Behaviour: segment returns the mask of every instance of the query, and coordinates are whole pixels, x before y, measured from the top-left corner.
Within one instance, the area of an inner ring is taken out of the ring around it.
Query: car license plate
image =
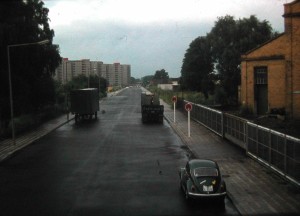
[[[211,185],[212,186],[207,186],[203,185],[203,191],[206,192],[212,192],[213,190],[213,186]]]

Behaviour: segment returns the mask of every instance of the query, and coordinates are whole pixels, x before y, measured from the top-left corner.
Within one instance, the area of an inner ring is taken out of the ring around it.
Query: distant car
[[[185,195],[185,197],[188,201],[191,198],[213,198],[217,200],[221,203],[223,203],[226,195],[226,185],[224,181],[220,172],[218,164],[214,161],[205,159],[190,159],[186,164],[186,166],[179,169],[180,185]]]

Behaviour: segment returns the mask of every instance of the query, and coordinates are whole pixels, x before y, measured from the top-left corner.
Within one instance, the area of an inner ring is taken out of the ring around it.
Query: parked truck
[[[98,89],[96,88],[84,88],[86,89],[82,89],[72,90],[70,94],[70,101],[71,105],[70,108],[70,112],[75,115],[75,122],[77,122],[81,119],[92,119],[94,115],[96,120],[97,118],[97,111],[99,111],[99,98]]]
[[[163,123],[163,119],[164,107],[163,105],[160,105],[159,96],[149,92],[142,92],[141,97],[141,105],[142,121],[143,123],[150,122],[156,122]]]

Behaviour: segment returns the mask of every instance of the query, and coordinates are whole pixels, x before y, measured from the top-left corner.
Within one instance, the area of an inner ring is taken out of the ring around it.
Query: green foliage
[[[152,86],[147,89],[151,92],[159,95],[159,97],[167,103],[171,105],[173,105],[172,98],[173,96],[177,96],[178,99],[182,99],[187,100],[194,103],[198,104],[209,105],[215,105],[215,100],[213,96],[211,95],[210,94],[208,98],[205,97],[203,93],[187,91],[182,92],[182,91],[175,92],[170,90],[163,90],[154,86]]]
[[[28,115],[23,115],[19,117],[14,119],[15,127],[16,132],[18,133],[22,132],[26,130],[26,128],[31,128],[35,125],[34,116],[30,114],[26,114]],[[11,122],[9,125],[9,129],[11,130]]]
[[[247,106],[245,105],[243,105],[240,107],[239,116],[244,117],[252,116],[253,114],[253,110]]]
[[[130,80],[130,84],[131,84],[133,85],[138,83],[142,80],[138,79],[137,79],[133,77],[131,77]]]
[[[10,114],[9,89],[8,76],[8,57],[7,46],[11,45],[33,43],[47,39],[51,42],[46,45],[32,45],[9,47],[9,53],[11,70],[11,79],[13,92],[14,108],[14,112],[15,116],[38,112],[45,106],[55,103],[55,92],[54,83],[52,79],[52,75],[59,64],[61,59],[59,53],[58,46],[51,44],[54,36],[54,31],[50,29],[48,21],[48,9],[44,7],[44,3],[39,0],[16,0],[12,1],[0,1],[0,60],[2,64],[0,68],[0,121],[8,121]]]
[[[153,82],[155,82],[157,84],[167,84],[169,81],[169,77],[168,72],[165,71],[165,69],[160,69],[162,70],[157,70],[155,73],[153,78]]]
[[[62,111],[60,107],[56,105],[50,105],[52,106],[47,106],[43,107],[43,110],[41,110],[37,113],[33,114],[29,114],[21,115],[17,117],[14,118],[15,130],[16,134],[24,132],[32,129],[38,126],[44,122],[49,120],[60,115],[62,115]],[[11,137],[12,129],[12,125],[11,121],[10,121],[7,128],[5,128],[1,131],[0,135],[4,137]]]
[[[214,90],[213,76],[210,76],[213,70],[213,63],[212,59],[210,46],[209,42],[206,37],[199,37],[192,41],[184,57],[181,71],[182,77],[181,83],[183,89],[193,91],[199,91],[203,93],[206,98],[208,98],[208,94]]]
[[[154,76],[152,75],[147,75],[149,76],[145,76],[141,78],[142,84],[144,86],[146,86],[150,84],[153,79]]]
[[[56,104],[63,104],[65,101],[65,86],[61,85],[61,83],[57,81],[54,82],[55,88],[55,92]]]
[[[99,84],[100,85],[100,91],[99,91],[100,97],[100,98],[106,96],[107,82],[108,81],[104,78],[102,77],[101,76],[99,81],[99,78],[99,76],[95,75],[92,75],[88,77],[82,74],[80,75],[75,77],[70,81],[67,83],[65,88],[66,88],[68,92],[75,89],[92,88],[97,88],[99,89]],[[99,83],[99,82],[100,81],[100,84]]]
[[[260,21],[253,15],[248,18],[246,18],[235,20],[233,16],[226,15],[228,16],[218,18],[218,19],[211,31],[207,36],[210,41],[212,49],[212,56],[216,65],[216,69],[219,75],[221,86],[226,93],[227,99],[229,104],[237,104],[238,88],[240,84],[241,69],[240,68],[242,54],[273,38],[275,34],[273,33],[272,28],[267,21]]]
[[[198,104],[203,104],[204,98],[205,98],[203,94],[199,92],[189,92],[189,94],[187,94],[185,100]]]
[[[227,105],[227,94],[223,88],[219,86],[217,86],[215,90],[215,95],[214,93],[215,102],[218,103],[216,104]]]
[[[204,37],[199,37],[192,41],[184,56],[181,72],[182,76],[180,82],[184,90],[197,91],[202,92],[206,98],[216,90],[216,100],[226,104],[237,104],[238,88],[240,84],[240,77],[241,71],[240,67],[242,54],[254,48],[275,37],[277,33],[273,31],[271,26],[267,20],[261,21],[254,16],[237,20],[235,20],[233,16],[228,15],[224,17],[219,17],[211,31]],[[219,84],[221,88],[217,89],[216,88]]]

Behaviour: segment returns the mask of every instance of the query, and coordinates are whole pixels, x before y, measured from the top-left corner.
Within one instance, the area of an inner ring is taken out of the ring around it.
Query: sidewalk
[[[205,158],[212,159],[218,162],[222,173],[226,181],[228,196],[231,199],[241,215],[300,215],[300,190],[291,185],[269,170],[247,156],[243,150],[218,136],[196,122],[191,121],[191,130],[190,137],[188,137],[187,124],[187,116],[176,110],[176,122],[174,123],[173,111],[168,104],[162,102],[165,108],[164,114],[166,119],[174,130],[197,158]],[[14,153],[49,133],[64,124],[73,119],[74,115],[69,115],[69,121],[65,115],[48,122],[44,124],[35,131],[34,131],[16,138],[16,143],[14,146],[11,139],[5,140],[0,142],[0,162],[9,157]]]
[[[15,138],[16,143],[14,144],[12,139],[1,140],[0,143],[0,162],[11,156],[16,152],[27,146],[37,140],[46,135],[52,131],[66,123],[74,118],[74,115],[70,114],[69,115],[69,121],[67,115],[64,115],[49,121],[43,124],[38,128],[35,130],[28,133],[25,133]]]
[[[300,189],[283,180],[283,179],[246,155],[245,151],[218,136],[203,126],[191,120],[190,131],[190,137],[188,137],[188,122],[187,115],[179,111],[176,111],[176,121],[174,124],[174,111],[169,105],[161,101],[165,109],[164,114],[165,118],[176,132],[197,158],[205,158],[214,160],[218,162],[226,183],[228,195],[242,216],[243,215],[300,215]]]

